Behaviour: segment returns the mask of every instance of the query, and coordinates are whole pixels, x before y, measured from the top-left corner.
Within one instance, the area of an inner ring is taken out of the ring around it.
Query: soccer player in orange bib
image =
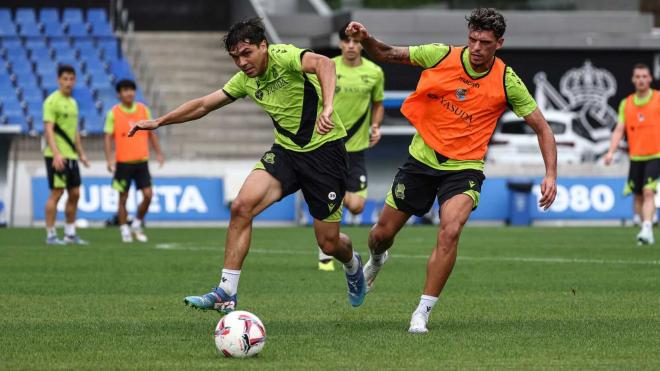
[[[389,46],[371,36],[362,24],[355,22],[350,23],[346,33],[354,39],[359,40],[369,55],[377,61],[416,65],[424,68],[416,89],[405,101],[401,110],[417,131],[409,148],[409,157],[396,175],[378,222],[372,229],[369,236],[370,259],[363,269],[370,290],[373,286],[375,278],[388,257],[387,251],[393,244],[395,236],[413,214],[420,216],[428,212],[437,197],[440,207],[440,227],[437,241],[427,264],[426,282],[419,304],[412,316],[409,329],[411,333],[427,333],[428,317],[449,277],[456,261],[458,241],[463,227],[471,213],[478,205],[484,176],[483,171],[487,146],[499,118],[508,106],[537,132],[546,172],[541,184],[542,195],[538,205],[546,209],[551,206],[556,195],[556,145],[551,129],[521,80],[495,53],[503,44],[506,25],[503,17],[496,9],[475,9],[467,19],[468,43],[465,48],[438,44],[404,47]]]
[[[650,69],[646,64],[636,64],[633,70],[632,82],[636,91],[620,102],[618,123],[613,133],[610,148],[604,159],[606,165],[610,165],[625,131],[629,146],[630,166],[628,180],[624,190],[625,194],[634,193],[635,210],[642,216],[642,227],[637,236],[638,244],[654,244],[653,225],[653,218],[656,212],[655,195],[657,188],[657,182],[660,175],[660,92],[651,88],[652,77]]]
[[[128,243],[133,242],[133,235],[140,242],[147,242],[148,238],[143,230],[143,221],[149,207],[152,196],[151,177],[148,164],[150,142],[156,154],[157,160],[162,167],[164,161],[157,135],[153,132],[141,132],[133,137],[127,137],[133,123],[152,118],[149,108],[140,102],[135,102],[136,90],[136,84],[130,80],[121,80],[116,84],[116,89],[120,103],[112,107],[107,114],[104,131],[105,135],[105,154],[108,172],[114,172],[112,187],[119,192],[118,213],[118,220],[122,241]],[[138,207],[136,215],[130,227],[127,223],[127,211],[126,206],[130,185],[134,180],[136,188],[142,192],[142,200]],[[112,141],[115,145],[115,158],[112,157]]]

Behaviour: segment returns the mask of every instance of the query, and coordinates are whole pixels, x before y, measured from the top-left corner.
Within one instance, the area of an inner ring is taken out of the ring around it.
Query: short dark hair
[[[228,32],[223,39],[224,45],[226,50],[229,51],[233,48],[240,42],[245,42],[254,45],[258,45],[263,41],[267,41],[265,33],[265,27],[261,18],[256,17],[254,18],[247,19],[236,23],[231,26]]]
[[[346,30],[350,22],[347,22],[343,27],[339,29],[338,34],[340,40],[344,41],[348,41],[349,37],[346,33]]]
[[[467,25],[470,30],[488,31],[492,31],[496,39],[500,39],[504,34],[506,29],[506,23],[503,15],[493,8],[477,8],[472,11],[469,17],[466,17]]]
[[[57,74],[58,78],[62,76],[65,73],[69,73],[74,75],[75,76],[76,75],[75,70],[71,65],[63,64],[62,65],[58,65],[57,70]]]
[[[137,88],[136,84],[133,80],[127,79],[121,79],[116,85],[116,93],[120,93],[122,89],[128,89],[137,90]]]
[[[638,63],[634,65],[633,70],[633,71],[637,69],[646,69],[651,75],[651,69],[647,64],[643,63]]]

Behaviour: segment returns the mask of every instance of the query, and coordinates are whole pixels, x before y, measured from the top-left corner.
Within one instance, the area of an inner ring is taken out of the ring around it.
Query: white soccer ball
[[[217,325],[214,334],[215,342],[217,349],[227,357],[244,358],[255,356],[262,350],[265,344],[266,337],[266,333],[264,325],[258,317],[251,313],[246,311],[233,311],[222,318]]]

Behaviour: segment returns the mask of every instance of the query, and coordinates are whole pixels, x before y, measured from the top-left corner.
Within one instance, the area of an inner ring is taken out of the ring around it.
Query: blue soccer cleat
[[[224,292],[220,287],[215,287],[210,293],[200,296],[189,296],[184,298],[184,303],[194,308],[204,310],[215,310],[222,313],[227,314],[235,310],[237,305],[237,294],[230,296]]]
[[[355,252],[359,265],[356,273],[352,275],[346,273],[346,277],[348,285],[348,296],[350,304],[354,307],[360,306],[364,301],[366,295],[367,289],[366,281],[364,277],[363,268],[360,255]]]
[[[51,236],[53,237],[48,237],[46,240],[46,244],[49,245],[65,245],[66,243],[62,240],[58,239],[57,236]]]
[[[81,245],[89,245],[89,241],[84,240],[77,235],[65,235],[63,239],[64,243],[68,244]]]

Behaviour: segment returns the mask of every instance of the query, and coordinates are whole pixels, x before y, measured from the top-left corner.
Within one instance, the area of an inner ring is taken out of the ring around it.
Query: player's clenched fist
[[[128,134],[129,138],[130,137],[134,136],[137,131],[140,130],[152,130],[157,129],[159,125],[157,121],[155,120],[145,120],[143,121],[139,121],[135,123],[131,124],[131,128]]]
[[[335,124],[332,121],[332,117],[333,109],[330,107],[326,107],[318,117],[317,122],[317,129],[318,133],[324,135],[331,131]]]
[[[358,22],[354,21],[350,22],[345,31],[346,35],[350,37],[356,41],[360,41],[366,39],[370,37],[365,26]]]

